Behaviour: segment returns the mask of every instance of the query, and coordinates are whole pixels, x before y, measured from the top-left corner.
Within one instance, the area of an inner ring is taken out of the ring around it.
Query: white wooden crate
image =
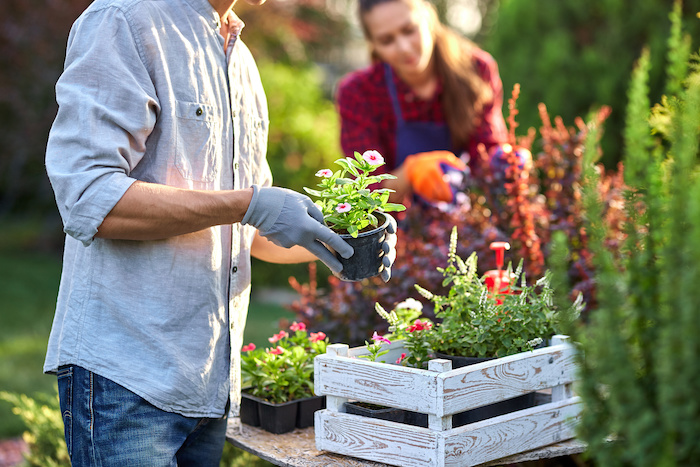
[[[473,466],[572,438],[581,407],[580,399],[572,394],[571,385],[576,378],[575,349],[567,342],[568,336],[554,336],[551,346],[452,370],[450,361],[441,359],[430,360],[428,371],[385,363],[371,362],[357,357],[368,353],[364,347],[350,348],[344,344],[329,345],[326,354],[315,357],[315,394],[327,396],[327,409],[315,413],[315,436],[317,449],[403,467],[424,466]],[[457,413],[548,388],[552,394],[551,402],[452,429],[452,415]],[[349,399],[428,414],[428,428],[420,427],[344,413],[344,405]],[[380,359],[393,363],[404,350],[403,343],[398,341],[384,347],[390,351]]]

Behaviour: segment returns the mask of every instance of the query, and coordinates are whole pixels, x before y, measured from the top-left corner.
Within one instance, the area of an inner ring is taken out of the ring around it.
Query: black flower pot
[[[509,413],[528,408],[533,407],[537,404],[534,391],[517,397],[459,413],[453,415],[453,421],[452,426],[457,427]],[[452,361],[452,367],[453,369],[492,360],[495,358],[468,357],[455,356],[438,353],[436,353],[434,358],[442,358]]]
[[[271,403],[264,400],[259,400],[259,416],[261,428],[273,434],[281,434],[289,432],[295,429],[296,425],[298,406],[298,401],[295,400],[283,403]]]
[[[256,427],[260,425],[258,409],[260,399],[245,392],[241,392],[240,418],[242,423]]]
[[[308,398],[298,399],[297,401],[298,405],[296,423],[296,428],[306,428],[314,425],[314,414],[316,411],[324,409],[326,405],[326,396],[314,396]]]
[[[354,248],[354,254],[350,258],[346,259],[336,253],[336,256],[343,266],[343,270],[339,273],[334,273],[334,275],[344,281],[357,281],[378,275],[381,271],[384,252],[382,249],[382,244],[385,240],[386,230],[390,223],[389,216],[380,213],[376,213],[379,223],[379,227],[369,231],[359,233],[357,237],[353,238],[350,234],[339,234],[343,239]]]
[[[368,404],[357,402],[347,402],[344,404],[346,413],[358,415],[366,417],[379,419],[396,422],[403,423],[406,411],[401,409],[386,407],[376,406],[373,404]]]

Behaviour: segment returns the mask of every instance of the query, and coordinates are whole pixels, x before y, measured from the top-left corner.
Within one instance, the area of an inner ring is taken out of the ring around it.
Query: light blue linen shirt
[[[238,415],[240,354],[250,292],[250,248],[255,231],[251,226],[224,225],[159,241],[118,241],[95,238],[98,226],[135,180],[188,189],[221,190],[271,185],[271,174],[266,159],[268,115],[265,96],[253,58],[245,45],[234,37],[225,55],[219,17],[207,0],[96,0],[76,21],[69,36],[64,72],[55,86],[59,110],[49,136],[45,163],[67,235],[57,306],[43,371],[54,373],[61,364],[76,364],[110,379],[162,409],[194,417],[221,417],[231,393],[231,415]]]

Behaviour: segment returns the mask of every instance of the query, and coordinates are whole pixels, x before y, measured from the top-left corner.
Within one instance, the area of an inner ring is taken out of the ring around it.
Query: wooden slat
[[[575,424],[581,409],[580,399],[575,397],[567,400],[548,404],[505,415],[451,430],[448,435],[445,444],[445,466],[473,466],[568,439],[575,437]]]
[[[439,375],[438,378],[442,379],[442,398],[438,395],[437,415],[452,414],[511,398],[527,393],[569,383],[576,379],[575,349],[567,344],[540,349],[453,370]]]
[[[436,453],[444,452],[444,438],[439,436],[439,432],[435,432],[422,428],[381,420],[324,410],[315,413],[316,448],[368,460],[404,467],[437,467],[442,465],[441,456]]]
[[[384,364],[351,358],[322,355],[315,358],[315,394],[336,396],[425,413],[435,413],[437,400],[436,391],[438,373],[395,365]]]

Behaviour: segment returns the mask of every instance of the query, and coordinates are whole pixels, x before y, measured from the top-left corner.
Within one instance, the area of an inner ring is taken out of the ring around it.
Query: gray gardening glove
[[[396,233],[397,229],[397,225],[395,219],[391,216],[387,214],[383,214],[390,220],[390,223],[386,230],[385,240],[382,246],[384,253],[382,261],[383,263],[383,267],[380,272],[380,276],[384,282],[388,282],[391,277],[391,269],[396,257],[396,252],[395,248],[397,241],[397,237]]]
[[[328,250],[327,245],[345,258],[352,256],[354,252],[353,248],[324,224],[323,215],[320,209],[305,195],[284,188],[272,187],[263,188],[253,185],[254,193],[247,211],[242,221],[243,225],[250,224],[259,230],[260,234],[279,246],[287,248],[297,245],[304,247],[326,264],[331,271],[339,272],[344,268],[332,252]]]

